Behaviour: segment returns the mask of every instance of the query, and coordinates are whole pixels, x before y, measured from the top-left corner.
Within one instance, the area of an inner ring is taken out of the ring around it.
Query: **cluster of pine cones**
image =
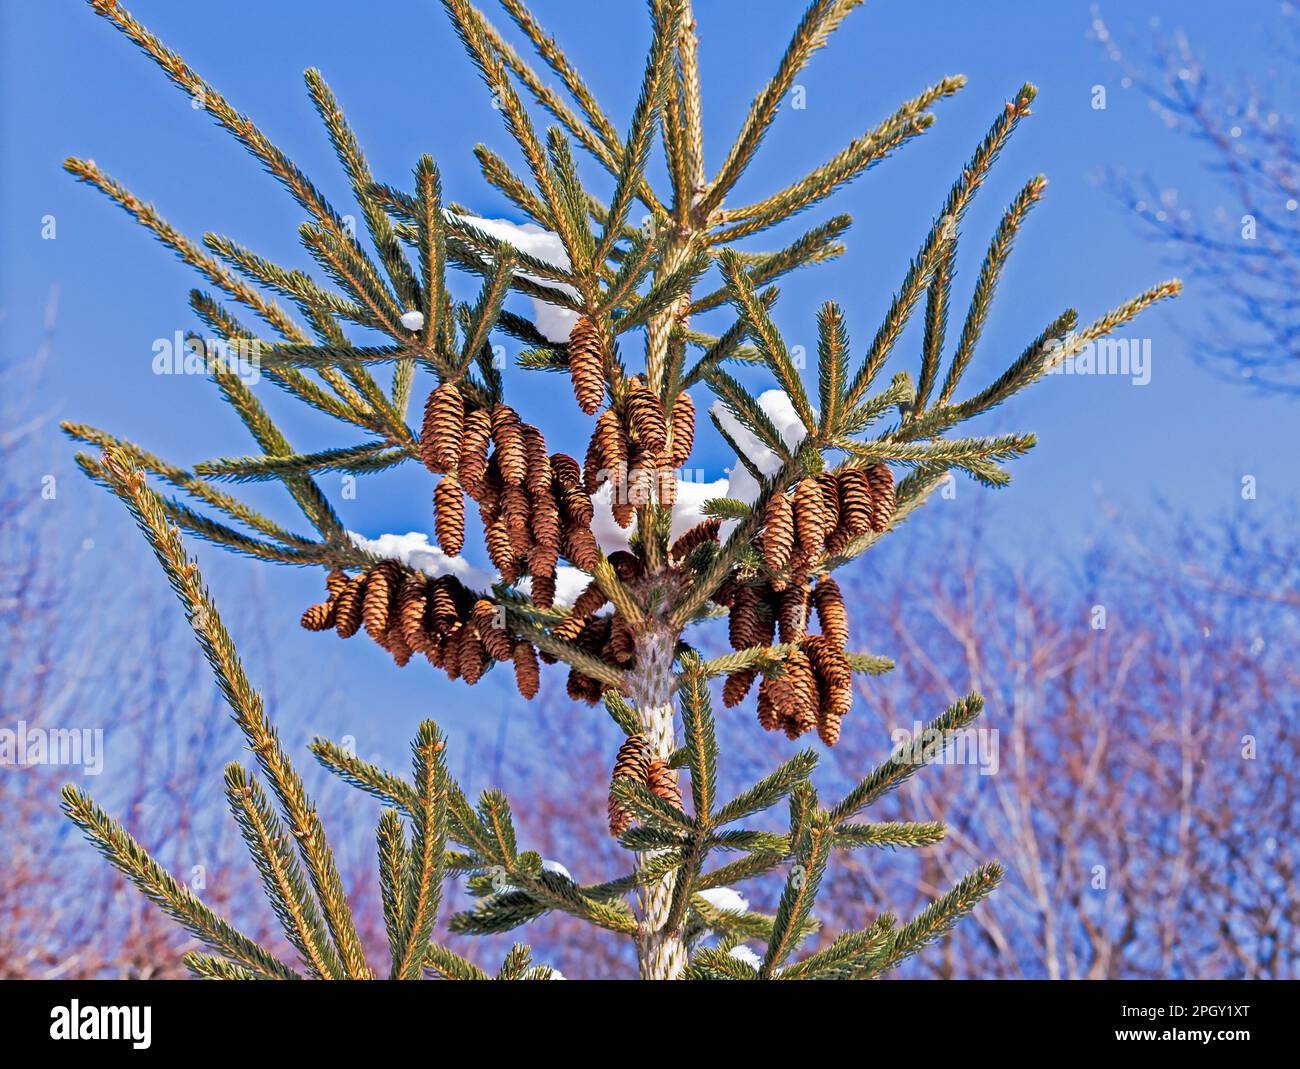
[[[531,643],[508,630],[495,602],[476,596],[452,576],[429,577],[405,570],[399,562],[386,559],[354,578],[335,570],[327,575],[328,600],[307,609],[301,619],[302,627],[316,632],[334,628],[341,638],[351,638],[363,625],[368,635],[392,654],[398,666],[405,666],[416,652],[424,654],[431,664],[444,670],[450,679],[463,678],[468,684],[476,683],[494,661],[512,662],[518,691],[528,700],[537,694],[539,683],[538,652]]]
[[[848,616],[839,585],[827,575],[811,584],[808,570],[820,554],[838,552],[867,531],[884,531],[894,512],[894,488],[891,470],[882,463],[864,471],[852,468],[803,479],[790,493],[775,493],[769,501],[758,545],[772,576],[754,582],[728,578],[713,599],[729,609],[729,640],[736,651],[775,643],[798,644],[783,660],[779,673],[765,673],[759,687],[758,721],[767,730],[782,729],[791,740],[815,728],[823,742],[832,747],[839,738],[841,724],[852,703],[852,673],[845,651],[849,635]],[[724,689],[724,705],[734,707],[746,697],[760,671],[752,666],[729,674]],[[809,613],[815,611],[822,634],[808,634]]]
[[[448,555],[459,556],[464,544],[464,494],[468,494],[479,506],[488,553],[506,583],[515,583],[525,572],[532,577],[532,599],[539,608],[549,609],[554,603],[557,562],[562,555],[583,570],[593,570],[600,554],[591,527],[593,509],[576,460],[562,453],[549,454],[541,430],[522,421],[513,409],[504,404],[467,411],[463,397],[454,383],[444,383],[431,391],[426,404],[420,442],[422,460],[431,472],[441,475],[434,497],[437,542]]]
[[[587,492],[594,495],[607,481],[613,484],[612,508],[617,523],[624,528],[630,527],[636,508],[657,501],[664,508],[675,504],[677,471],[688,461],[693,443],[695,414],[693,401],[685,391],[678,394],[668,415],[660,400],[639,375],[626,380],[619,401],[599,414],[582,469]],[[571,377],[578,404],[589,415],[596,413],[604,396],[604,368],[599,328],[584,316],[574,325],[568,345]]]
[[[611,788],[608,801],[608,814],[610,835],[620,837],[632,826],[634,818],[617,799],[613,792],[614,785],[621,780],[628,780],[642,785],[678,809],[684,808],[676,774],[662,758],[653,756],[650,741],[647,735],[639,733],[627,738],[617,754],[611,780]]]
[[[781,577],[788,569],[791,583],[801,583],[814,560],[821,555],[841,553],[853,540],[871,531],[883,533],[892,518],[896,506],[892,471],[886,464],[876,464],[867,469],[847,468],[802,479],[791,491],[774,493],[769,500],[764,517],[764,529],[758,543],[768,567],[774,575]],[[777,578],[778,590],[784,586],[784,578]]]

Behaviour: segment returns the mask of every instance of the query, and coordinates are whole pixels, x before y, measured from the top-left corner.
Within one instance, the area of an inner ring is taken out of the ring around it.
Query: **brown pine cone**
[[[465,531],[464,498],[457,475],[449,472],[442,477],[435,488],[434,501],[436,538],[443,552],[452,557],[458,556],[463,548]]]
[[[571,700],[594,704],[599,700],[603,690],[602,684],[581,672],[575,668],[571,668],[568,675],[566,689]]]
[[[746,668],[728,675],[723,691],[724,705],[729,708],[739,705],[747,695],[757,675],[757,670],[752,668]]]
[[[621,501],[617,486],[614,498],[616,510],[618,504],[626,503],[634,508],[639,508],[653,503],[653,493],[656,479],[657,457],[641,452],[636,452],[630,460],[626,484]]]
[[[404,577],[399,591],[397,605],[397,616],[401,626],[403,641],[414,652],[426,652],[429,644],[429,637],[423,626],[428,602],[428,583],[426,577],[421,574],[409,574]]]
[[[629,737],[622,745],[617,754],[611,778],[611,786],[620,779],[627,779],[644,785],[648,776],[652,752],[648,736],[639,733]],[[621,836],[631,827],[634,817],[617,801],[611,790],[608,805],[610,834],[615,837]]]
[[[789,587],[780,596],[778,613],[779,635],[781,643],[798,641],[806,635],[808,610],[808,588],[803,584]]]
[[[485,532],[485,543],[490,558],[494,566],[504,575],[511,566],[514,558],[514,554],[505,519],[499,517],[487,525]]]
[[[788,655],[784,663],[785,673],[784,677],[786,701],[782,710],[782,724],[789,738],[796,738],[816,727],[819,703],[815,679],[810,661],[801,649]]]
[[[583,412],[589,415],[596,413],[604,394],[604,378],[602,348],[599,326],[583,315],[571,329],[567,345],[571,378],[576,399]]]
[[[449,679],[453,681],[461,677],[461,660],[460,656],[461,646],[465,631],[464,625],[456,624],[448,631],[440,641],[439,658],[441,664]]]
[[[856,538],[870,530],[872,513],[870,484],[866,472],[856,468],[844,468],[838,474],[838,483],[841,526],[848,530],[852,538]]]
[[[477,630],[477,633],[489,656],[498,661],[507,661],[512,659],[515,645],[514,637],[504,625],[504,616],[499,614],[499,607],[494,603],[486,599],[478,599],[472,609],[471,618]]]
[[[683,802],[677,780],[677,774],[662,758],[653,757],[647,769],[646,785],[654,794],[679,810],[683,810]]]
[[[520,487],[524,484],[527,474],[527,454],[523,426],[517,413],[506,404],[497,404],[492,411],[492,438],[496,448],[502,478],[506,486]]]
[[[671,426],[672,436],[670,458],[671,467],[675,470],[683,467],[689,459],[693,446],[695,423],[695,405],[688,392],[682,391],[675,400],[671,414]]]
[[[349,581],[349,578],[346,573],[338,569],[333,569],[326,575],[326,586],[331,599],[337,598]]]
[[[547,610],[553,607],[557,588],[557,580],[554,572],[549,574],[541,573],[533,573],[531,583],[531,596],[534,603],[539,609]]]
[[[524,425],[523,430],[527,470],[525,484],[532,495],[549,495],[552,479],[552,474],[545,439],[540,430],[532,425]]]
[[[788,564],[795,537],[795,526],[793,509],[789,497],[778,491],[771,496],[766,507],[762,543],[762,549],[767,565],[772,571],[779,572]]]
[[[608,480],[620,482],[626,479],[625,470],[628,462],[629,444],[617,413],[613,408],[607,408],[598,418],[593,433],[594,455],[589,451],[587,468],[585,474],[588,493],[593,494]]]
[[[461,618],[455,595],[453,585],[456,581],[453,576],[443,575],[432,580],[427,587],[428,603],[426,609],[426,616],[433,630],[439,634],[446,634]]]
[[[653,484],[656,498],[659,505],[665,508],[671,508],[676,504],[677,496],[677,482],[675,469],[663,465],[662,458],[656,458],[653,476]]]
[[[516,684],[520,694],[527,700],[532,700],[539,691],[539,669],[536,651],[531,642],[520,640],[514,644],[512,655]]]
[[[458,659],[461,676],[470,685],[476,684],[486,669],[488,661],[487,652],[475,625],[468,624],[461,627]]]
[[[871,529],[878,533],[886,531],[893,517],[895,509],[895,489],[892,471],[886,464],[878,463],[869,468],[866,473],[871,491]]]
[[[584,488],[582,470],[574,459],[561,453],[551,455],[551,463],[557,498],[566,521],[583,525],[589,525],[594,515],[594,510],[589,495]]]
[[[323,631],[332,628],[334,624],[336,607],[335,603],[332,599],[325,602],[313,605],[304,612],[301,618],[301,626],[310,631]]]
[[[514,556],[518,557],[526,554],[533,544],[530,528],[530,505],[527,493],[521,487],[507,487],[502,497],[502,516],[506,524],[506,529]]]
[[[668,430],[667,420],[660,400],[638,377],[630,380],[624,404],[624,411],[631,434],[646,452],[661,454],[666,450]]]
[[[466,490],[474,499],[478,498],[488,465],[488,452],[491,439],[491,418],[486,409],[475,409],[466,415],[464,421],[464,436],[461,445],[459,474]]]
[[[828,530],[824,508],[823,494],[819,483],[814,478],[803,478],[796,488],[794,505],[796,538],[805,556],[812,559],[822,551]]]
[[[558,553],[561,543],[562,523],[560,507],[549,486],[543,494],[530,494],[530,528],[533,540],[537,545],[545,546]]]
[[[781,721],[781,711],[780,699],[784,698],[782,680],[765,675],[760,682],[757,707],[758,721],[763,730],[775,730]]]
[[[613,566],[618,577],[625,582],[630,582],[644,575],[644,561],[636,555],[625,550],[617,550],[608,555],[608,562]]]
[[[485,527],[493,522],[500,515],[501,499],[506,486],[500,475],[497,459],[494,454],[489,461],[488,467],[480,481],[477,500],[481,519]]]
[[[837,715],[824,706],[819,713],[817,729],[820,739],[829,747],[833,747],[837,742],[841,732],[842,716]]]
[[[593,572],[599,563],[600,553],[598,545],[589,527],[571,524],[565,531],[563,539],[564,556],[582,571]]]
[[[398,667],[405,667],[409,662],[412,656],[412,650],[405,640],[401,621],[399,617],[394,616],[392,623],[385,637],[384,646],[393,656],[394,660]]]
[[[824,510],[826,535],[829,539],[831,534],[840,524],[839,506],[838,481],[835,475],[829,472],[822,472],[816,478],[821,491]]]
[[[607,654],[606,660],[621,667],[626,667],[632,664],[635,656],[635,641],[632,633],[622,615],[616,613],[612,618],[610,636],[602,652]]]
[[[675,560],[683,560],[697,547],[707,542],[716,542],[721,524],[721,519],[714,517],[705,520],[689,529],[673,542],[670,551],[670,556]]]
[[[429,393],[426,403],[420,439],[421,456],[428,468],[435,472],[449,472],[458,470],[464,432],[465,411],[463,397],[454,383],[443,383]]]
[[[846,647],[849,636],[849,621],[842,593],[836,581],[827,575],[819,579],[813,592],[813,599],[822,633],[833,646],[841,651]]]
[[[600,610],[607,601],[607,596],[594,579],[576,598],[567,617],[553,629],[553,634],[566,641],[573,641],[581,632],[589,617]]]
[[[729,640],[734,650],[742,650],[761,644],[761,626],[757,615],[758,593],[754,586],[740,585],[737,590],[730,606],[728,625]]]
[[[363,621],[367,632],[373,640],[382,645],[392,622],[392,611],[402,576],[401,566],[395,561],[385,560],[374,566],[368,574],[363,603]]]

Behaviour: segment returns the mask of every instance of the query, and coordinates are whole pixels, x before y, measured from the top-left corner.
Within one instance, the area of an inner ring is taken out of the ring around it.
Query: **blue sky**
[[[1033,117],[1022,126],[966,219],[954,317],[961,315],[984,248],[1005,205],[1028,177],[1045,172],[1051,186],[1021,235],[967,383],[983,386],[1064,306],[1078,307],[1083,323],[1178,269],[1144,238],[1097,178],[1110,167],[1149,171],[1210,212],[1220,201],[1193,148],[1168,133],[1088,33],[1088,3],[867,3],[800,77],[807,107],[783,112],[732,203],[764,195],[809,170],[943,74],[965,73],[967,89],[939,107],[933,131],[765,243],[768,248],[839,211],[854,215],[847,256],[784,282],[776,319],[792,344],[815,345],[814,311],[828,297],[843,303],[859,356],[954,177],[1006,98],[1026,79],[1041,89]],[[153,341],[195,326],[185,298],[198,279],[114,206],[60,169],[68,154],[92,158],[194,238],[214,229],[287,264],[309,266],[295,238],[301,211],[246,153],[110,26],[76,0],[4,5],[0,78],[6,103],[0,141],[0,340],[10,361],[37,350],[51,287],[59,298],[51,361],[41,387],[68,530],[89,535],[127,520],[76,474],[70,447],[54,444],[59,417],[91,421],[181,463],[245,451],[245,433],[204,380],[152,374]],[[1242,475],[1258,478],[1260,508],[1294,511],[1295,406],[1228,387],[1199,367],[1174,318],[1214,298],[1193,285],[1181,301],[1143,317],[1126,336],[1152,340],[1152,379],[1145,387],[1111,377],[1050,379],[998,411],[981,430],[1033,429],[1041,442],[995,499],[968,481],[925,522],[956,522],[980,508],[995,546],[1015,559],[1056,547],[1075,554],[1098,528],[1102,496],[1138,528],[1170,509],[1204,516],[1239,507]],[[513,158],[512,145],[438,3],[431,0],[190,4],[137,0],[130,9],[283,147],[346,212],[346,185],[303,87],[302,69],[319,66],[349,115],[378,177],[404,186],[423,151],[439,161],[447,196],[485,215],[509,215],[509,208],[481,179],[470,150],[478,140]],[[715,170],[754,93],[769,76],[802,9],[801,3],[698,0],[707,164]],[[559,37],[617,123],[631,114],[648,34],[643,4],[535,1],[536,14]],[[1120,37],[1182,26],[1221,78],[1266,63],[1277,2],[1239,3],[1112,3],[1103,12]],[[394,708],[401,738],[423,714],[467,718],[512,702],[502,680],[468,693],[385,669],[382,653],[359,642],[331,648],[340,701],[378,712]],[[338,503],[346,523],[365,534],[430,528],[428,479],[412,467],[362,486],[355,501]],[[513,375],[512,396],[560,447],[580,451],[584,429],[561,378]],[[270,603],[289,618],[319,594],[319,575],[278,569],[265,578]],[[290,439],[303,450],[346,443],[324,421],[271,397]],[[277,664],[317,664],[320,640],[293,632],[276,650]],[[716,478],[727,458],[720,443],[703,435],[697,463]],[[915,368],[919,337],[911,330],[895,355],[893,369]],[[104,567],[145,567],[144,548],[135,546]],[[1093,86],[1109,90],[1106,110],[1091,108]],[[56,240],[41,238],[42,218],[56,218]],[[253,564],[221,566],[243,576]],[[900,539],[925,537],[919,523]]]

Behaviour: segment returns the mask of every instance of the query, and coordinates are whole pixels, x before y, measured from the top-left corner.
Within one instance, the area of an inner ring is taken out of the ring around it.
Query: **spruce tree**
[[[831,745],[853,725],[854,677],[889,671],[888,658],[848,648],[849,617],[832,573],[870,550],[956,472],[999,488],[1034,435],[960,436],[959,426],[1001,404],[1067,358],[1180,288],[1163,282],[1078,330],[1073,309],[1056,316],[993,381],[960,391],[1015,237],[1047,183],[1034,176],[1014,195],[986,249],[955,345],[947,339],[951,287],[964,213],[1036,96],[1026,84],[1000,109],[929,224],[874,337],[854,347],[836,302],[817,309],[817,380],[808,384],[770,314],[782,275],[837,257],[849,218],[835,215],[775,251],[744,242],[817,204],[931,127],[934,106],[963,87],[959,76],[928,87],[819,166],[763,200],[733,205],[731,196],[800,72],[861,0],[812,0],[712,178],[706,173],[696,33],[690,0],[649,0],[652,35],[631,120],[621,133],[523,0],[500,2],[564,90],[562,95],[469,0],[443,0],[448,16],[519,147],[520,167],[479,145],[482,176],[540,230],[502,229],[445,200],[435,160],[422,156],[406,183],[378,182],[321,73],[306,71],[307,89],[349,180],[366,229],[363,241],[286,153],[114,0],[90,2],[244,145],[309,216],[298,232],[322,277],[283,267],[217,233],[193,242],[89,160],[68,159],[67,170],[107,194],[207,281],[189,300],[212,340],[189,343],[256,443],[254,453],[181,466],[90,425],[64,424],[70,437],[98,448],[77,462],[127,504],[178,594],[261,772],[229,766],[225,792],[299,963],[287,964],[211,912],[81,791],[65,789],[66,811],[121,871],[212,951],[188,957],[194,973],[208,977],[372,977],[323,829],[182,541],[182,532],[265,561],[323,569],[327,597],[304,612],[302,626],[348,638],[362,630],[403,665],[416,658],[470,685],[494,668],[513,673],[523,699],[537,695],[541,665],[565,665],[570,698],[604,706],[612,720],[608,825],[630,857],[624,876],[584,886],[519,844],[505,794],[490,789],[473,805],[446,769],[447,738],[430,722],[418,729],[409,780],[319,738],[311,749],[322,765],[387,804],[375,834],[391,977],[489,978],[488,972],[430,940],[444,879],[462,876],[478,904],[449,920],[455,932],[508,932],[558,910],[633,940],[643,978],[873,978],[941,935],[995,888],[1003,872],[995,861],[977,869],[905,924],[884,912],[801,957],[800,945],[817,927],[814,899],[837,850],[936,845],[942,824],[863,821],[863,812],[980,716],[982,699],[966,695],[829,805],[813,787],[816,747],[803,748],[733,799],[719,795],[713,683],[728,707],[754,701],[761,727]],[[423,571],[350,535],[317,480],[324,472],[365,476],[409,461],[428,469],[439,548]],[[511,405],[493,345],[513,338],[523,370],[568,375],[592,444],[583,461],[549,451],[542,433]],[[696,397],[709,392],[711,422],[738,454],[732,492],[691,509],[677,502],[695,431]],[[251,354],[267,381],[346,428],[335,449],[297,452],[228,357]],[[259,513],[227,484],[279,481],[315,533],[302,535]],[[480,589],[461,581],[467,499],[476,502],[495,579]],[[771,875],[784,881],[774,914],[740,910],[722,888]],[[884,369],[922,301],[921,353],[915,371]],[[725,618],[732,652],[706,661],[690,639]],[[517,945],[496,975],[506,979],[553,975]],[[609,173],[600,198],[578,175],[578,150]],[[790,814],[784,834],[753,827],[751,818],[784,802]],[[451,271],[481,279],[477,298],[459,302],[447,288]],[[777,389],[757,395],[732,374],[737,365],[769,375]],[[536,322],[504,307],[512,293],[535,300]],[[626,548],[608,550],[604,517],[627,533]],[[661,150],[669,182],[657,189],[647,164]],[[427,396],[418,428],[407,420],[413,394]],[[733,952],[744,940],[766,944],[762,957]],[[696,325],[708,312],[725,318],[711,334]]]

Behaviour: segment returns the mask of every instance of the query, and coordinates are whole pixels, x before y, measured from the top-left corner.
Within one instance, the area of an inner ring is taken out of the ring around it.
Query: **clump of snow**
[[[549,966],[551,974],[548,979],[553,980],[567,980],[567,977],[559,970]]]
[[[780,457],[739,421],[723,402],[719,400],[714,402],[711,410],[723,427],[754,466],[765,476],[771,476],[779,470],[781,463]],[[788,395],[780,388],[763,391],[756,399],[759,406],[775,427],[787,448],[793,451],[801,444],[808,432],[798,416]],[[738,461],[731,473],[726,496],[751,504],[758,496],[760,486],[746,466]]]
[[[409,532],[403,535],[385,534],[372,540],[349,530],[346,535],[356,547],[379,558],[396,560],[431,577],[453,575],[471,590],[487,590],[496,579],[483,569],[475,568],[461,556],[451,557],[436,546],[430,544],[428,534],[421,532]]]
[[[529,223],[517,224],[503,219],[489,219],[446,212],[449,217],[474,228],[493,238],[566,272],[570,270],[570,262],[562,241],[558,235],[535,224]],[[542,335],[552,342],[563,343],[568,341],[572,328],[579,318],[578,314],[570,309],[533,298],[534,312],[534,324]],[[574,288],[521,271],[520,275],[541,285],[553,288],[573,297],[579,296]]]
[[[542,866],[544,871],[559,875],[566,879],[572,883],[576,882],[571,875],[565,866],[556,861],[548,859],[543,859]]]
[[[699,892],[700,896],[716,909],[726,912],[744,913],[748,911],[749,905],[748,900],[733,888],[727,887],[719,887],[704,890]]]
[[[757,970],[761,968],[762,960],[751,948],[744,944],[740,944],[732,948],[728,951],[729,956],[746,964]]]
[[[704,517],[701,511],[701,506],[706,500],[729,496],[729,479],[723,478],[710,482],[678,479],[676,483],[676,501],[674,505],[670,538],[675,539],[702,521]]]
[[[400,322],[402,326],[411,331],[418,331],[423,328],[425,320],[423,312],[415,310],[404,312],[400,317]]]

